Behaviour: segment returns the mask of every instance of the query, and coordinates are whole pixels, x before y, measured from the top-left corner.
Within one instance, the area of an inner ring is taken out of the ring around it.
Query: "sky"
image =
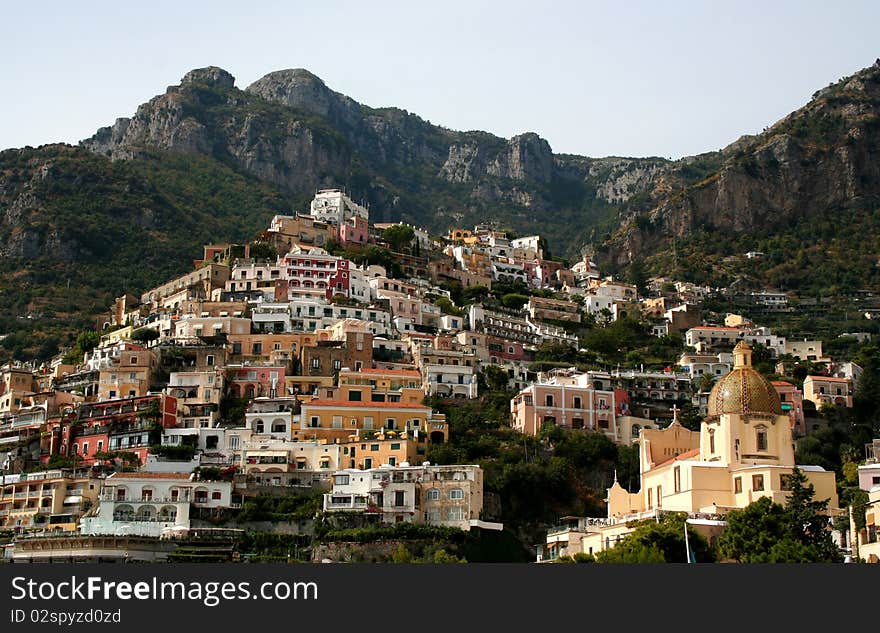
[[[274,69],[307,68],[331,88],[371,107],[396,106],[453,130],[484,130],[507,138],[530,130],[548,140],[554,152],[595,156],[660,156],[672,159],[719,149],[743,135],[756,133],[808,102],[813,92],[874,63],[880,55],[880,1],[848,1],[594,1],[446,0],[442,2],[359,0],[214,2],[152,0],[145,2],[45,0],[41,3],[0,1],[0,149],[57,142],[77,143],[178,82],[188,70],[213,65],[231,72],[241,89]]]

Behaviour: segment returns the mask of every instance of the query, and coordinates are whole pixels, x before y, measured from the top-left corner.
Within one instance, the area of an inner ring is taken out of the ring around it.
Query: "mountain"
[[[668,182],[668,178],[656,178],[639,198],[630,200],[620,210],[617,229],[596,246],[598,261],[616,270],[638,261],[653,272],[724,285],[738,279],[754,287],[769,285],[810,294],[833,294],[866,288],[880,290],[880,59],[872,66],[816,92],[808,104],[765,129],[761,134],[743,137],[720,152],[701,159],[703,173],[697,182]],[[764,257],[746,261],[743,256],[747,251],[763,251]]]
[[[880,239],[876,218],[880,180],[878,107],[880,64],[817,92],[811,103],[755,136],[742,138],[723,150],[670,162],[661,158],[589,157],[554,153],[546,140],[531,132],[504,139],[485,132],[448,130],[399,108],[372,108],[330,89],[321,79],[301,68],[270,73],[242,90],[228,72],[214,66],[191,71],[177,84],[76,146],[56,145],[0,151],[0,336],[0,347],[21,356],[24,348],[39,346],[43,357],[125,290],[136,293],[188,269],[206,241],[246,240],[265,228],[273,214],[305,210],[316,188],[341,187],[370,206],[373,221],[405,220],[436,231],[490,221],[523,234],[541,233],[555,254],[579,255],[586,244],[605,269],[621,270],[636,260],[652,271],[723,284],[744,276],[750,284],[819,291],[878,285]],[[752,249],[766,252],[765,259],[746,262],[739,256]]]
[[[555,252],[574,253],[590,236],[590,228],[614,215],[614,205],[645,189],[667,162],[661,159],[591,158],[554,154],[546,141],[532,132],[505,139],[483,132],[457,132],[440,127],[398,108],[370,108],[330,89],[322,80],[304,69],[274,71],[242,90],[235,87],[233,77],[218,67],[189,71],[180,83],[141,106],[133,117],[120,119],[80,145],[115,160],[136,160],[146,147],[208,157],[303,201],[320,187],[345,187],[355,197],[370,203],[373,221],[406,220],[439,232],[454,225],[496,220],[508,228],[528,233],[543,230]]]

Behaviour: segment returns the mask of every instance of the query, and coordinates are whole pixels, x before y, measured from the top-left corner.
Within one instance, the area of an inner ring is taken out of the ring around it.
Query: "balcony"
[[[120,497],[112,494],[102,493],[100,497],[100,501],[109,501],[121,503],[150,503],[154,504],[159,503],[190,503],[190,499],[188,495],[184,495],[179,497],[154,497],[150,498],[146,497],[132,497],[128,496]],[[200,503],[208,503],[206,499]]]

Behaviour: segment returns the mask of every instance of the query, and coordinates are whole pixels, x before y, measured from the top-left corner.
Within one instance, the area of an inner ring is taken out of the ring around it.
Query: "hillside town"
[[[527,543],[532,561],[545,562],[608,552],[636,530],[636,522],[677,513],[710,543],[725,531],[726,516],[764,498],[784,505],[799,475],[827,505],[828,538],[846,559],[879,563],[880,439],[853,448],[854,486],[864,493],[859,506],[839,496],[839,479],[832,466],[797,462],[795,441],[828,433],[836,412],[851,410],[866,368],[835,356],[822,339],[784,334],[759,320],[787,312],[790,296],[773,289],[747,293],[748,310],[718,315],[705,307],[721,290],[673,279],[617,279],[602,274],[588,255],[573,263],[552,256],[542,235],[519,236],[492,225],[453,228],[443,237],[404,223],[371,223],[370,210],[337,188],[317,191],[307,213],[273,216],[263,232],[243,244],[206,244],[190,270],[153,288],[122,294],[71,347],[46,363],[9,362],[0,369],[0,528],[6,536],[3,556],[16,562],[186,560],[182,553],[237,560],[236,540],[255,526],[239,516],[250,506],[304,499],[297,517],[272,526],[268,510],[256,519],[269,532],[303,537],[288,559],[355,560],[350,553],[312,540],[323,529],[447,529],[447,533],[499,534],[509,528],[507,498],[486,489],[487,468],[480,458],[449,462],[449,447],[460,440],[451,416],[494,395],[506,404],[503,421],[513,445],[550,447],[571,434],[584,434],[635,452],[634,476],[624,482],[613,467],[602,475],[604,515],[562,517],[543,526],[541,542]],[[838,337],[854,350],[875,340],[871,312],[865,312],[865,330]],[[621,356],[620,340],[635,323],[643,340]]]

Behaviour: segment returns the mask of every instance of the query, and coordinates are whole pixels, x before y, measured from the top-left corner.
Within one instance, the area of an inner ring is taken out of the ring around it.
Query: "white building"
[[[320,221],[341,225],[356,216],[369,220],[369,213],[367,208],[354,202],[345,193],[337,189],[318,190],[310,205],[310,215]]]
[[[681,356],[677,364],[689,374],[692,380],[697,379],[704,375],[708,375],[718,378],[725,375],[731,371],[733,364],[733,357],[732,353],[723,352],[716,354],[701,354],[690,352],[685,352]]]
[[[81,534],[132,535],[158,537],[188,531],[190,524],[190,507],[219,508],[231,507],[232,483],[227,481],[197,481],[191,473],[145,473],[115,473],[107,477],[101,492],[97,513],[81,519]]]
[[[475,366],[428,363],[424,363],[422,367],[423,383],[427,395],[438,395],[448,397],[473,399],[477,397],[477,378]]]
[[[246,428],[250,429],[254,435],[263,436],[270,436],[274,438],[291,440],[295,416],[299,421],[299,401],[296,397],[270,398],[257,397],[253,400],[245,414]]]
[[[483,522],[480,517],[483,507],[483,470],[477,465],[458,465],[436,466],[426,463],[421,466],[402,465],[394,467],[385,466],[367,470],[340,470],[333,474],[333,489],[324,495],[324,511],[329,512],[356,512],[379,515],[383,523],[409,522],[451,527],[468,530],[472,527],[499,530],[503,528],[502,524]]]

